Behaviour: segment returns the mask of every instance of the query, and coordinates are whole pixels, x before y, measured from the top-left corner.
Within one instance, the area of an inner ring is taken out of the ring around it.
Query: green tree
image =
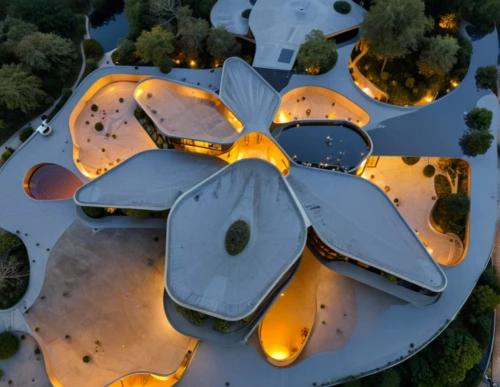
[[[320,74],[329,71],[336,63],[338,54],[337,54],[335,42],[332,40],[327,40],[321,30],[312,30],[306,37],[305,42],[300,47],[296,60],[297,71],[301,73]]]
[[[391,369],[384,370],[381,375],[381,380],[380,387],[399,387],[401,382],[401,377],[397,371],[393,368],[389,368]]]
[[[10,16],[21,19],[26,22],[32,23],[36,25],[40,31],[46,33],[53,32],[61,36],[68,37],[72,37],[76,35],[77,29],[77,19],[75,15],[69,7],[67,2],[63,0],[17,0],[12,2],[8,12]]]
[[[90,59],[86,59],[86,65],[85,70],[87,74],[89,74],[94,71],[98,68],[98,64],[96,60],[92,58],[88,58]]]
[[[178,8],[176,13],[177,21],[178,19],[177,35],[183,53],[191,59],[197,58],[200,52],[204,51],[204,44],[209,32],[209,24],[206,20],[199,18],[192,17],[192,10],[185,6]]]
[[[153,22],[154,18],[151,14],[149,0],[125,0],[125,8],[126,14],[129,24],[129,39],[133,40],[139,36],[142,31],[149,30],[154,26]]]
[[[442,203],[441,210],[446,213],[446,218],[450,221],[454,222],[458,222],[464,218],[469,213],[470,207],[470,201],[468,197],[460,193],[455,194],[451,194],[446,197],[442,199]]]
[[[459,46],[456,39],[448,35],[444,37],[438,35],[434,37],[429,38],[425,49],[421,51],[418,62],[419,72],[424,75],[429,76],[436,74],[447,74],[453,67],[457,60],[457,53],[459,49]]]
[[[432,20],[425,15],[425,6],[422,0],[417,0],[409,1],[405,0],[379,0],[372,6],[362,22],[362,29],[364,33],[364,37],[368,44],[370,52],[374,55],[384,57],[383,71],[387,60],[404,56],[415,50],[427,31],[430,30],[433,24]]]
[[[5,34],[8,41],[17,43],[18,42],[28,35],[38,32],[37,26],[32,23],[29,23],[22,20],[8,17],[4,22],[4,28],[7,32]]]
[[[488,265],[482,274],[480,278],[478,283],[481,285],[486,285],[493,289],[497,294],[500,294],[500,281],[498,277],[494,267],[490,265]]]
[[[490,132],[486,131],[466,131],[459,140],[459,144],[465,156],[475,157],[479,155],[485,154],[491,146],[494,136]]]
[[[193,11],[193,14],[195,17],[202,18],[210,22],[210,13],[217,0],[181,0],[181,5],[190,7]]]
[[[83,46],[84,52],[87,58],[91,58],[97,60],[95,61],[99,61],[102,57],[104,53],[103,47],[101,45],[96,39],[85,39],[83,42]]]
[[[422,351],[409,360],[410,376],[413,384],[418,387],[454,387],[465,379],[467,371],[473,368],[482,359],[482,353],[478,343],[468,334],[452,326],[450,326],[433,342]]]
[[[113,52],[112,57],[114,63],[121,65],[134,65],[138,63],[138,58],[136,55],[136,47],[134,42],[130,40],[126,39],[122,39],[119,43],[117,49]]]
[[[236,37],[230,32],[227,29],[224,25],[218,27],[210,29],[210,30],[207,42],[207,48],[209,53],[215,58],[221,61],[223,61],[229,57],[233,56],[238,55],[241,50],[241,46],[236,39]]]
[[[493,24],[500,16],[500,0],[468,0],[463,2],[462,7],[462,13],[465,19],[469,21],[482,31],[491,31]]]
[[[11,110],[18,109],[25,113],[35,110],[39,105],[39,101],[47,96],[41,89],[42,82],[39,78],[24,71],[21,65],[13,65],[3,65],[0,70],[0,104]]]
[[[35,71],[56,73],[63,78],[68,74],[71,65],[76,58],[76,54],[72,42],[68,39],[62,38],[57,35],[50,33],[47,34],[38,32],[33,34],[26,36],[20,41],[15,50],[16,56],[24,63],[28,65]]]
[[[476,130],[489,131],[492,120],[493,114],[489,109],[483,108],[479,108],[475,107],[467,115],[466,119],[468,126]]]
[[[488,286],[484,285],[480,285],[474,289],[470,298],[468,302],[468,310],[469,320],[475,323],[479,318],[482,315],[486,312],[492,312],[500,303],[500,296],[493,289]]]
[[[476,70],[475,81],[476,79],[476,86],[479,88],[492,90],[496,94],[498,94],[497,87],[498,72],[495,65],[490,65],[492,66],[480,67]]]
[[[174,42],[174,35],[158,26],[154,26],[150,31],[143,31],[137,40],[136,45],[136,53],[143,63],[151,63],[157,67],[161,66],[163,59],[174,51],[173,40]]]

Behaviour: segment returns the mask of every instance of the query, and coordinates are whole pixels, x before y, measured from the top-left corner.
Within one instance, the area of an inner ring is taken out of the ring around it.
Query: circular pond
[[[38,200],[59,200],[72,198],[76,190],[83,185],[82,181],[74,174],[65,168],[54,164],[43,164],[33,168],[27,173],[24,186],[27,194],[31,197]]]
[[[342,121],[333,121],[328,123],[305,121],[280,128],[274,134],[279,144],[296,163],[308,166],[349,172],[355,170],[369,154],[372,148],[371,141],[367,134],[354,124]]]

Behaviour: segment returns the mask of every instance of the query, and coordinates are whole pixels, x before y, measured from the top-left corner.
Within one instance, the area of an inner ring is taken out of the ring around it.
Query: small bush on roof
[[[351,10],[351,6],[348,2],[344,1],[336,1],[333,6],[334,6],[335,11],[336,11],[341,14],[348,14]]]
[[[424,176],[428,177],[430,178],[434,176],[435,172],[435,167],[432,165],[428,165],[424,167],[423,172]]]
[[[249,17],[251,13],[252,10],[250,9],[246,9],[242,12],[241,16],[246,19],[249,19]]]
[[[421,157],[402,157],[403,162],[408,165],[414,165],[419,162],[420,158]]]
[[[93,207],[83,206],[82,209],[85,214],[91,218],[96,219],[98,219],[104,217],[106,214],[106,212],[104,208],[98,207]]]
[[[9,150],[5,150],[7,151],[3,152],[1,156],[2,160],[6,161],[7,160],[12,156],[12,152]]]
[[[19,346],[19,340],[13,333],[5,331],[7,332],[0,333],[0,360],[5,360],[10,358],[16,354],[18,350]]]
[[[230,226],[226,234],[225,242],[225,246],[228,253],[233,256],[238,254],[242,252],[246,246],[249,240],[250,236],[250,229],[248,223],[242,220],[237,220]]]
[[[98,106],[96,104],[92,104],[91,106],[91,110],[95,112],[98,110]]]
[[[101,131],[105,128],[104,127],[102,123],[101,122],[97,122],[95,125],[95,129],[100,132]]]

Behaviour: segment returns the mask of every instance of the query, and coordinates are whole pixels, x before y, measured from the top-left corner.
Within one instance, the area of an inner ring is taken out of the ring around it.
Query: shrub
[[[500,294],[500,281],[495,270],[493,266],[489,265],[488,265],[485,270],[482,274],[479,280],[479,284],[482,285],[486,285],[493,289],[497,294]]]
[[[491,146],[493,141],[494,137],[489,131],[466,131],[459,140],[459,144],[465,156],[475,157],[479,155],[485,154]]]
[[[387,72],[383,72],[380,74],[380,78],[384,81],[387,81],[389,77],[389,73]]]
[[[35,346],[34,353],[35,355],[39,355],[41,352],[40,348],[37,346],[36,348]]]
[[[465,236],[466,222],[470,206],[470,202],[468,197],[460,193],[455,194],[450,194],[447,196],[438,200],[433,210],[432,215],[434,222],[446,233],[450,232],[456,234],[463,240]]]
[[[351,10],[351,6],[348,2],[344,1],[337,1],[333,4],[334,10],[341,14],[348,14]]]
[[[123,103],[124,101],[124,99],[120,97],[119,100],[120,103]]]
[[[19,135],[19,139],[23,142],[24,142],[34,133],[34,129],[31,127],[27,127],[23,129],[22,129]]]
[[[98,68],[98,64],[96,60],[92,58],[90,58],[86,60],[86,66],[85,70],[87,74],[88,74],[94,71]]]
[[[429,178],[433,177],[435,173],[435,167],[432,165],[428,165],[424,167],[423,172],[424,176],[428,177]]]
[[[246,19],[249,19],[249,17],[251,13],[252,10],[250,9],[246,9],[242,12],[241,16]]]
[[[9,159],[12,155],[13,153],[9,150],[7,150],[2,153],[1,158],[5,161]]]
[[[238,220],[231,224],[231,225],[226,233],[225,242],[225,246],[228,253],[233,256],[238,254],[242,252],[246,246],[250,238],[250,229],[248,223],[242,220]]]
[[[486,131],[489,130],[492,120],[492,112],[485,108],[473,108],[467,115],[466,120],[469,127],[473,129]]]
[[[480,67],[476,71],[475,79],[476,81],[476,87],[484,89],[489,89],[496,94],[498,94],[497,85],[497,81],[498,73],[497,69],[495,65],[490,65],[492,66]]]
[[[122,209],[122,212],[129,216],[134,220],[145,220],[150,218],[150,211],[137,209]]]
[[[100,132],[101,131],[105,128],[104,127],[102,123],[101,122],[97,122],[95,125],[95,130]]]
[[[82,361],[85,363],[89,363],[90,361],[90,357],[88,355],[84,355],[86,356],[83,356]]]
[[[98,106],[96,104],[92,104],[91,106],[91,110],[95,112],[99,111],[98,110]]]
[[[105,216],[106,214],[106,212],[104,208],[98,207],[91,207],[83,206],[82,209],[85,214],[91,218],[95,219],[99,219]]]
[[[169,73],[172,69],[174,65],[173,62],[171,58],[167,56],[166,56],[162,59],[159,69],[160,67],[160,71],[165,74]]]
[[[410,89],[413,89],[415,84],[415,79],[413,78],[407,78],[405,82],[405,86]]]
[[[215,318],[214,321],[214,326],[218,332],[224,333],[228,331],[230,324],[230,322],[221,319]]]
[[[83,41],[83,47],[85,55],[87,58],[91,58],[96,60],[100,60],[102,57],[104,53],[103,47],[101,45],[97,40],[93,39],[87,39]]]
[[[444,198],[447,196],[451,194],[451,185],[447,177],[443,175],[439,174],[434,177],[434,186],[437,198],[440,199]]]
[[[18,350],[19,346],[19,341],[17,337],[12,333],[7,331],[0,333],[0,360],[5,360],[10,358],[16,354]]]
[[[410,165],[414,165],[419,162],[420,158],[421,157],[402,157],[402,161],[406,164],[412,166]]]
[[[66,100],[70,98],[72,94],[72,90],[68,88],[64,88],[61,90],[61,94],[65,99],[66,97]]]

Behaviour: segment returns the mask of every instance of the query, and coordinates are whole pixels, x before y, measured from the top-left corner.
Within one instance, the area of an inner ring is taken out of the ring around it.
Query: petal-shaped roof
[[[442,291],[446,285],[446,277],[419,239],[389,199],[377,186],[366,180],[352,175],[292,165],[288,181],[299,199],[319,237],[328,245],[336,251],[436,292]]]
[[[155,210],[163,210],[171,208],[177,198],[182,194],[220,169],[227,165],[223,160],[217,158],[199,154],[179,152],[174,150],[162,150],[158,149],[139,153],[77,190],[74,197],[76,203],[85,206],[132,208]]]
[[[280,94],[259,75],[254,69],[241,59],[233,56],[225,61],[222,74],[220,90],[220,97],[231,110],[242,120],[244,125],[258,125],[258,129],[267,131],[279,107],[281,100]]]
[[[258,159],[245,159],[228,166],[183,195],[176,203],[170,212],[167,229],[166,264],[166,289],[172,299],[183,306],[228,320],[238,320],[252,313],[288,270],[301,255],[307,239],[307,228],[301,208],[283,176],[271,163]],[[228,227],[238,220],[244,220],[250,227],[250,239],[243,251],[232,257],[225,249],[225,239]]]

